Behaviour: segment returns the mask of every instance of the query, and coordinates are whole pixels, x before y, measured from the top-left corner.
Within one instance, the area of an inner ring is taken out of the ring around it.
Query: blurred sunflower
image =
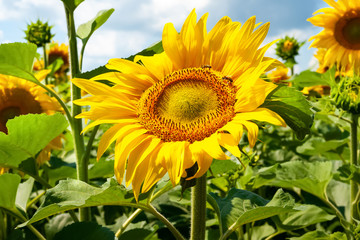
[[[277,83],[281,83],[290,84],[282,81],[284,81],[290,79],[290,75],[289,77],[288,74],[289,69],[285,67],[279,67],[277,68],[271,72],[267,74],[267,78],[269,78],[272,82]]]
[[[52,64],[56,59],[61,58],[63,62],[61,68],[56,71],[55,74],[57,77],[65,75],[66,73],[69,69],[69,52],[68,47],[67,45],[63,43],[60,46],[58,43],[54,43],[54,41],[50,46],[50,47],[47,51],[48,58],[49,64]]]
[[[335,65],[342,71],[345,71],[347,66],[349,66],[357,73],[359,73],[360,67],[360,1],[356,0],[339,0],[336,2],[333,0],[323,0],[333,8],[324,8],[320,9],[314,13],[314,16],[308,19],[313,25],[325,28],[320,33],[310,38],[309,41],[314,40],[310,47],[320,48],[324,48],[327,50],[324,57],[324,65],[331,67]]]
[[[59,104],[54,98],[47,95],[45,90],[39,86],[31,82],[16,77],[5,75],[0,75],[0,132],[8,133],[6,126],[7,121],[17,116],[27,114],[38,114],[45,113],[50,115],[62,110]],[[53,149],[58,149],[62,147],[61,136],[59,136],[52,141],[38,156],[36,160],[39,165],[49,160],[50,156],[50,151]],[[40,80],[45,77],[48,71],[40,71],[35,76]],[[6,171],[4,169],[0,168],[0,172]]]
[[[263,56],[272,43],[258,49],[267,34],[269,22],[259,27],[253,16],[242,25],[238,22],[234,22],[228,17],[223,17],[208,34],[206,27],[207,13],[196,23],[196,14],[193,10],[186,20],[179,34],[171,23],[165,25],[162,37],[164,52],[153,56],[136,56],[133,62],[122,59],[111,59],[105,67],[119,71],[106,73],[90,79],[72,79],[75,84],[93,96],[75,101],[80,106],[90,105],[91,109],[78,115],[77,118],[85,118],[93,120],[83,131],[102,123],[115,123],[100,139],[97,157],[100,158],[109,145],[115,141],[115,172],[118,182],[122,182],[126,168],[125,182],[128,186],[131,182],[136,199],[140,192],[147,192],[167,171],[174,186],[183,178],[191,179],[200,177],[208,170],[214,158],[222,160],[230,158],[222,151],[223,147],[239,158],[241,154],[238,145],[244,130],[247,130],[250,147],[254,146],[258,133],[258,127],[252,120],[285,126],[284,120],[276,113],[268,109],[259,107],[264,101],[267,95],[277,86],[258,77],[275,66],[276,60]],[[194,175],[188,176],[185,170],[195,165],[199,167]],[[115,85],[110,87],[97,81],[106,79]]]

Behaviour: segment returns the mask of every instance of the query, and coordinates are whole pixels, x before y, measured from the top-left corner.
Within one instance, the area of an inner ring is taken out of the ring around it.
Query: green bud
[[[289,65],[287,66],[290,67],[295,64],[296,64],[295,57],[295,56],[299,54],[298,52],[300,48],[305,42],[298,42],[295,38],[291,37],[285,36],[285,38],[279,40],[276,44],[276,55],[285,61],[285,65]]]
[[[51,34],[51,30],[52,26],[49,26],[47,22],[43,23],[39,20],[38,19],[36,23],[32,23],[27,26],[27,30],[24,31],[26,35],[25,38],[28,42],[33,43],[37,45],[37,47],[40,47],[47,43],[50,43],[54,35]]]
[[[360,114],[360,95],[359,97],[360,89],[360,78],[356,77],[342,77],[338,83],[332,87],[331,94],[331,96],[335,103],[337,108],[340,108],[350,113],[356,114]]]

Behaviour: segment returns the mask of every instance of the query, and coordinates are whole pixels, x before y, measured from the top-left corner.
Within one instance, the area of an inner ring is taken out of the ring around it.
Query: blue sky
[[[297,38],[301,41],[306,41],[310,37],[320,32],[321,28],[313,26],[306,19],[312,16],[312,13],[328,5],[321,0],[214,0],[90,0],[86,0],[75,10],[75,22],[77,26],[93,18],[99,10],[114,8],[115,12],[103,26],[95,32],[89,41],[86,49],[83,70],[87,71],[107,63],[108,59],[128,56],[140,51],[161,39],[162,32],[164,24],[168,22],[174,23],[176,29],[180,30],[185,19],[194,7],[199,17],[208,11],[208,30],[210,30],[220,18],[226,15],[237,21],[243,22],[250,17],[255,15],[258,22],[270,22],[270,29],[264,43],[289,35]],[[54,40],[60,43],[67,42],[65,16],[63,4],[60,0],[0,0],[0,43],[13,42],[19,41],[24,42],[24,30],[27,24],[38,19],[49,22],[53,26]],[[309,41],[300,49],[300,54],[296,59],[299,63],[295,68],[295,73],[315,66],[316,62],[313,57],[314,49],[309,49]],[[272,57],[276,57],[272,47],[266,55]]]

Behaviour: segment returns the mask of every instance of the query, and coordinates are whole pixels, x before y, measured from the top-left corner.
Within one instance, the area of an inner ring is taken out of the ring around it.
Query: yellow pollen
[[[219,73],[208,68],[186,68],[172,73],[168,75],[151,87],[145,91],[140,100],[138,108],[138,116],[141,124],[152,134],[160,138],[165,142],[176,141],[185,141],[192,142],[202,140],[214,133],[234,117],[235,91],[235,87]]]
[[[339,19],[335,25],[334,36],[338,43],[344,47],[348,49],[359,50],[360,48],[360,10],[352,10],[347,12]]]

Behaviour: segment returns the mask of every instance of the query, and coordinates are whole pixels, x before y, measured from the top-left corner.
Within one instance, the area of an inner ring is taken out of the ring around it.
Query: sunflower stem
[[[206,221],[206,200],[207,196],[206,187],[206,174],[204,174],[204,175],[196,180],[196,185],[192,188],[191,197],[191,240],[203,240],[205,239]]]
[[[48,65],[48,60],[46,52],[46,44],[44,44],[42,45],[43,51],[44,67],[44,69],[47,69]],[[48,76],[46,76],[45,79],[45,84],[47,85],[49,84],[48,80]]]
[[[81,107],[76,105],[72,103],[71,108],[72,117],[73,117],[71,126],[74,143],[74,148],[76,156],[77,170],[77,178],[85,182],[88,182],[88,167],[83,158],[85,148],[83,136],[80,134],[82,129],[82,119],[75,119],[75,116],[81,113]],[[64,4],[65,9],[68,31],[69,48],[70,58],[70,68],[71,78],[73,78],[80,73],[78,55],[76,33],[75,29],[74,16],[74,11],[70,11]],[[73,101],[81,98],[81,92],[79,88],[72,83],[71,84],[71,99],[73,103]],[[80,217],[80,221],[90,221],[90,208],[79,208]]]
[[[132,222],[143,210],[139,208],[134,212],[132,213],[128,219],[124,222],[120,228],[116,233],[115,235],[118,239],[119,237],[124,231],[131,222]]]
[[[357,135],[358,121],[359,115],[357,114],[352,114],[351,116],[352,120],[351,125],[351,131],[350,135],[351,141],[350,149],[351,153],[351,160],[350,164],[354,166],[358,166],[358,144]],[[350,184],[350,188],[351,194],[350,199],[351,203],[350,212],[350,222],[354,224],[358,220],[360,220],[359,216],[358,207],[358,201],[357,197],[359,189],[358,186],[357,182],[351,179]]]

